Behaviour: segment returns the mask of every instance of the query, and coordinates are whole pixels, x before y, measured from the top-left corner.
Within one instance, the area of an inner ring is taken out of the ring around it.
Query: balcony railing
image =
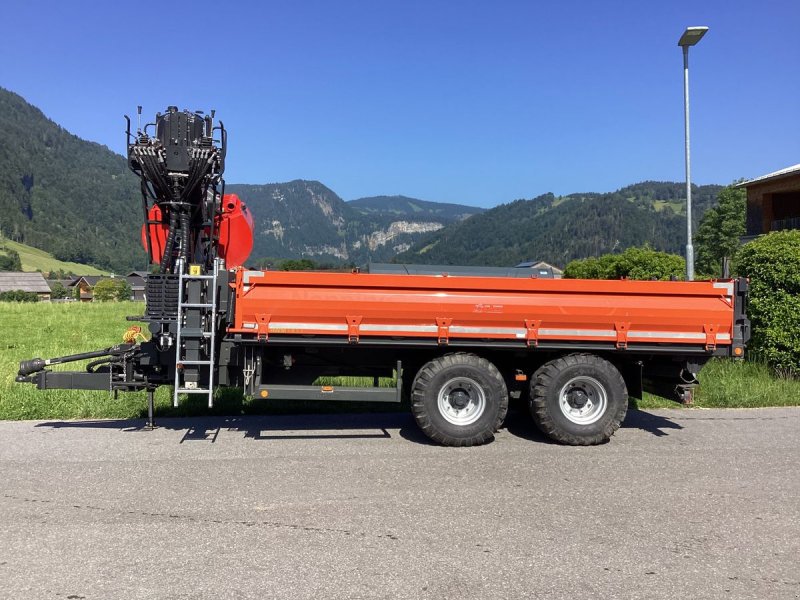
[[[800,216],[777,220],[774,220],[771,225],[771,231],[788,230],[796,229],[800,229]]]

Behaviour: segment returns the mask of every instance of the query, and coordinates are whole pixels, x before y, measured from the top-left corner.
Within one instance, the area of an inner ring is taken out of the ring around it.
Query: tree
[[[22,271],[21,260],[19,254],[15,250],[9,249],[4,249],[5,254],[0,254],[0,271]]]
[[[317,269],[315,262],[309,259],[289,259],[283,261],[280,266],[280,270],[287,271],[305,271]]]
[[[772,367],[791,373],[800,374],[800,230],[772,232],[741,247],[735,258],[735,268],[740,275],[750,279],[748,314],[752,324],[752,339],[749,346],[754,355],[766,360]]]
[[[694,237],[697,253],[696,268],[698,272],[719,277],[722,273],[721,263],[724,257],[733,257],[740,245],[739,238],[745,234],[746,191],[742,188],[736,188],[732,185],[720,190],[718,197],[718,205],[714,208],[708,210],[701,220],[697,233]]]
[[[606,254],[599,257],[576,260],[569,263],[564,270],[564,278],[597,279],[613,279],[626,278],[640,280],[667,280],[673,277],[682,278],[685,271],[685,262],[683,258],[677,255],[657,251],[646,246],[629,248],[620,254]]]
[[[34,292],[27,292],[20,290],[12,290],[10,291],[0,293],[0,301],[15,302],[38,302],[38,295]]]
[[[59,280],[51,286],[51,299],[60,299],[67,298],[69,293],[63,284]]]
[[[60,279],[62,280],[71,279],[76,275],[72,271],[61,269],[51,270],[47,275],[47,279]]]
[[[93,299],[100,302],[107,301],[129,301],[132,293],[131,287],[125,279],[119,278],[102,279],[93,287]]]

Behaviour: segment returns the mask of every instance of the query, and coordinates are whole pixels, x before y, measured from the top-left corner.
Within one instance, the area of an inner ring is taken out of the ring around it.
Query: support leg
[[[155,428],[154,415],[154,396],[155,390],[149,388],[147,391],[148,417],[147,424],[147,428],[151,430]]]
[[[688,384],[686,385],[680,385],[676,386],[675,390],[679,400],[681,404],[690,406],[694,404],[694,392],[697,384]]]

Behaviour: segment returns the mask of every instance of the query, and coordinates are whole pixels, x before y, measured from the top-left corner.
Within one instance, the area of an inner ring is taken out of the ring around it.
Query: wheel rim
[[[486,394],[481,385],[471,378],[463,377],[458,377],[449,380],[441,387],[438,396],[438,409],[443,418],[450,423],[459,426],[465,426],[475,423],[486,410]]]
[[[559,406],[563,415],[571,422],[582,425],[588,425],[596,422],[605,414],[608,403],[607,394],[604,386],[596,379],[586,376],[578,376],[569,380],[562,388],[559,394]]]

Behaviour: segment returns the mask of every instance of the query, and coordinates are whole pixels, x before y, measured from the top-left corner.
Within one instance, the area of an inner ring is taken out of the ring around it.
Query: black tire
[[[455,353],[433,359],[420,369],[413,382],[411,392],[411,408],[418,425],[430,439],[447,446],[473,446],[491,441],[504,420],[508,409],[508,394],[505,382],[497,368],[490,362],[473,354],[465,353]]]
[[[535,423],[542,432],[553,440],[570,445],[594,445],[608,441],[624,420],[628,404],[628,394],[626,384],[619,371],[607,360],[593,354],[571,354],[546,363],[536,371],[531,381],[529,407]]]

